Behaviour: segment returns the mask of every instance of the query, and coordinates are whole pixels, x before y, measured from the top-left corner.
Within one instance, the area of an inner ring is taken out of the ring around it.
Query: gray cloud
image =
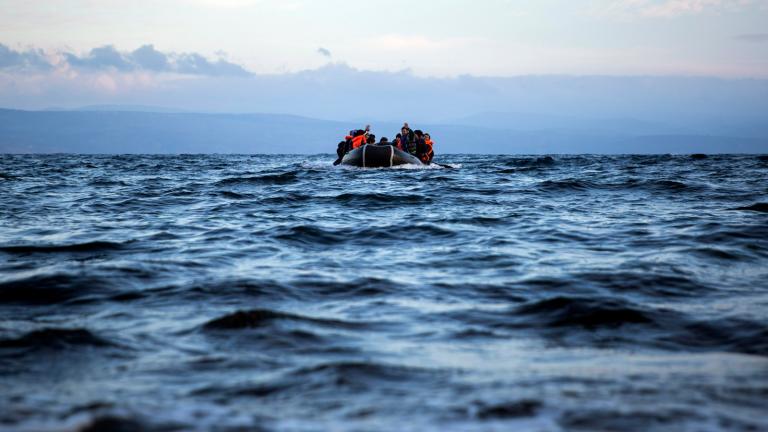
[[[80,57],[70,53],[65,53],[65,57],[70,65],[77,68],[100,69],[113,68],[120,71],[126,71],[143,70],[155,72],[166,72],[193,75],[218,76],[248,76],[253,75],[239,65],[220,59],[213,61],[197,53],[166,53],[156,50],[152,44],[142,46],[131,52],[121,52],[109,45],[91,50],[87,55]]]
[[[318,53],[323,56],[328,58],[332,57],[332,53],[328,49],[321,47],[320,46],[317,50]]]
[[[0,43],[0,70],[4,69],[15,70],[49,70],[53,67],[40,49],[29,49],[25,51],[16,51]]]
[[[768,33],[749,33],[751,34],[746,34],[736,35],[735,39],[748,42],[756,42],[754,43],[768,42]]]
[[[136,66],[123,54],[119,52],[111,45],[105,45],[105,46],[94,48],[86,55],[81,57],[71,53],[64,53],[64,56],[69,65],[75,68],[88,69],[102,69],[113,68],[122,71],[130,71],[136,69]]]
[[[167,71],[170,67],[170,63],[167,55],[155,49],[153,45],[144,45],[132,52],[130,56],[134,63],[143,69],[154,71]]]
[[[215,62],[211,62],[204,57],[196,53],[183,53],[175,57],[174,62],[175,72],[186,74],[216,76],[250,76],[252,74],[237,64],[231,63],[221,59]]]
[[[122,72],[142,71],[175,73],[193,75],[242,77],[253,75],[241,66],[223,59],[211,60],[198,53],[166,53],[159,51],[150,44],[144,45],[133,51],[127,52],[120,51],[111,45],[107,45],[91,49],[87,54],[79,55],[69,52],[63,52],[59,53],[70,67],[77,69],[94,71],[105,70],[114,70]],[[29,49],[25,51],[16,51],[0,43],[0,70],[47,71],[54,67],[48,60],[41,49]]]

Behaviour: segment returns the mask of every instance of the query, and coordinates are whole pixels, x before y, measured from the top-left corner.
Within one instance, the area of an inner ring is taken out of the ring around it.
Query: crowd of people
[[[420,130],[411,130],[407,122],[402,126],[400,131],[391,142],[386,136],[376,142],[376,136],[370,132],[370,125],[366,125],[365,129],[353,130],[338,144],[337,153],[340,160],[348,152],[359,147],[366,144],[377,145],[391,145],[400,150],[411,154],[415,156],[425,164],[430,164],[434,156],[433,148],[434,144],[429,133],[425,133]]]

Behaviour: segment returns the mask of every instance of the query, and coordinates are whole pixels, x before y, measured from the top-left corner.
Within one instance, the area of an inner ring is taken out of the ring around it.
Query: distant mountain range
[[[127,112],[143,112],[166,113],[178,113],[189,112],[191,111],[170,107],[166,107],[147,105],[131,105],[109,104],[99,104],[97,105],[88,105],[74,108],[54,107],[50,107],[43,110],[44,111],[104,111]]]
[[[333,153],[338,142],[348,130],[364,126],[355,122],[330,121],[283,114],[203,114],[165,108],[138,106],[92,106],[74,110],[25,111],[0,108],[0,153],[287,153],[306,154]],[[430,132],[437,143],[437,153],[485,153],[498,154],[637,153],[768,153],[768,125],[753,121],[742,124],[721,124],[714,122],[710,127],[670,124],[626,118],[602,119],[522,113],[496,113],[480,114],[434,124],[414,124],[410,126]],[[370,121],[375,134],[392,138],[400,127],[399,123]]]

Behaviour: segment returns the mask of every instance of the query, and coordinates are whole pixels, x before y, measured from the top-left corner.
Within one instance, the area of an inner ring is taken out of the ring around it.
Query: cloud
[[[62,60],[54,65],[41,49],[29,49],[25,51],[16,51],[0,43],[0,69],[45,72],[60,67],[78,71],[99,72],[141,72],[170,73],[191,75],[245,77],[253,74],[241,66],[221,58],[212,61],[199,53],[166,53],[159,51],[151,44],[144,45],[131,52],[120,51],[110,44],[91,49],[87,54],[79,55],[69,52],[59,52],[54,54]]]
[[[170,67],[170,63],[167,55],[156,50],[153,45],[144,45],[132,52],[131,55],[132,60],[139,66],[144,69],[152,71],[167,71]]]
[[[0,43],[0,70],[5,69],[23,71],[45,71],[50,70],[54,67],[47,58],[42,50],[36,49],[29,49],[25,51],[16,51]]]
[[[103,69],[113,68],[119,71],[130,71],[136,69],[136,66],[130,61],[129,56],[126,56],[119,52],[112,45],[107,45],[90,50],[88,54],[81,57],[71,53],[63,53],[67,62],[71,67],[83,69],[94,69],[98,70]]]
[[[331,51],[327,49],[322,47],[319,47],[317,50],[318,53],[323,56],[328,58],[332,57]]]
[[[239,65],[220,59],[215,62],[210,61],[204,57],[196,53],[184,53],[176,56],[174,65],[175,67],[172,71],[184,74],[215,76],[250,76],[252,74]]]
[[[155,49],[153,45],[145,45],[131,52],[120,52],[110,45],[92,49],[88,54],[80,57],[70,53],[64,54],[70,66],[83,69],[111,69],[123,72],[142,70],[146,71],[175,73],[193,75],[220,76],[248,76],[252,74],[240,66],[220,58],[215,61],[210,60],[198,53],[164,53]]]
[[[768,42],[768,33],[753,33],[749,34],[743,34],[735,36],[735,39],[742,41],[748,42],[759,43],[764,43]]]
[[[616,0],[611,2],[605,10],[608,14],[622,14],[637,15],[650,18],[672,18],[687,15],[695,15],[708,12],[716,13],[720,13],[728,11],[738,11],[754,5],[765,5],[767,0]]]

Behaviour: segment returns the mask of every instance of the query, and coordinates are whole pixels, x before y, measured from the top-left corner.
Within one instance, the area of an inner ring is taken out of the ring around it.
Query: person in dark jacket
[[[403,150],[409,153],[414,154],[416,153],[415,140],[415,135],[408,125],[408,123],[404,123],[401,129],[401,145]]]
[[[426,152],[426,146],[423,132],[420,130],[414,130],[414,141],[413,145],[414,151],[410,153],[421,159],[421,155]]]

